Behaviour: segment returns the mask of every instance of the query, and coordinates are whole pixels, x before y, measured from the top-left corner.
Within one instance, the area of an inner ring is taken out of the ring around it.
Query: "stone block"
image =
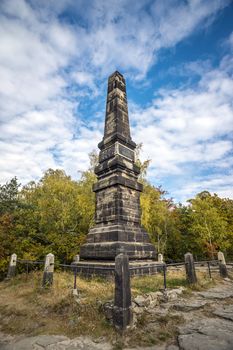
[[[185,261],[186,277],[189,284],[193,284],[197,283],[197,280],[195,268],[193,256],[191,253],[186,253],[185,256]]]
[[[53,280],[54,264],[54,255],[50,253],[46,255],[44,269],[42,284],[43,287],[48,287],[52,285],[53,284]]]
[[[17,256],[16,254],[12,254],[10,260],[8,269],[7,278],[8,279],[10,279],[14,277],[16,273]]]
[[[130,280],[129,261],[127,256],[125,253],[121,253],[116,256],[115,263],[115,289],[114,306],[113,321],[115,326],[120,329],[123,330],[130,324],[132,320],[131,295]]]
[[[228,272],[227,270],[225,258],[223,253],[219,251],[218,254],[219,270],[220,276],[224,278],[227,278],[228,276]]]

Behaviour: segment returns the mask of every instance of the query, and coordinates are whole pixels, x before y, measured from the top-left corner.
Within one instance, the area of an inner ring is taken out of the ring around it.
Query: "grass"
[[[215,284],[214,280],[216,280],[216,276],[214,276],[214,279],[210,279],[208,273],[201,271],[197,271],[197,275],[198,283],[193,286],[189,286],[186,280],[185,272],[182,270],[177,270],[173,271],[167,271],[167,288],[174,288],[183,287],[187,288],[187,294],[193,290],[202,290],[210,287]],[[147,276],[135,277],[131,280],[131,284],[132,292],[133,296],[136,296],[140,294],[146,294],[152,292],[158,291],[164,289],[163,274],[159,274],[155,276]]]
[[[77,336],[84,335],[92,336],[95,339],[104,337],[115,344],[115,348],[122,348],[122,340],[111,325],[107,322],[101,306],[105,302],[113,299],[114,295],[114,282],[98,278],[88,279],[77,277],[77,287],[81,297],[78,299],[73,296],[73,275],[67,272],[56,272],[54,275],[54,283],[52,287],[41,289],[42,273],[38,272],[32,272],[28,275],[22,274],[9,281],[0,282],[0,326],[2,331],[6,333],[13,334],[37,335],[40,334],[61,334],[72,338]],[[181,318],[175,319],[171,316],[164,318],[143,314],[139,317],[137,329],[131,330],[125,334],[126,343],[133,345],[143,345],[147,346],[162,342],[171,337],[176,333],[176,328],[178,323],[182,322]],[[154,276],[135,277],[131,279],[131,285],[133,298],[138,295],[160,290],[163,288],[163,276],[159,274]],[[187,287],[184,272],[180,271],[168,271],[167,276],[167,288],[175,288],[181,286]],[[199,284],[195,288],[203,289],[209,287],[212,282],[209,279],[204,273],[198,273]],[[187,288],[186,296],[188,297],[191,289]]]
[[[155,276],[148,276],[134,277],[131,281],[132,294],[135,296],[139,294],[144,294],[152,292],[158,291],[164,288],[163,280],[163,276],[162,274],[158,274]],[[167,277],[167,288],[176,288],[182,286],[187,286],[187,283],[183,271],[173,272],[174,271],[169,272],[168,270]]]
[[[73,277],[70,273],[61,272],[55,273],[53,286],[51,288],[41,289],[42,274],[39,272],[29,274],[28,279],[25,274],[20,275],[11,281],[0,283],[0,318],[1,330],[7,333],[16,334],[24,333],[29,335],[46,334],[63,334],[71,337],[81,335],[93,334],[94,337],[97,337],[114,334],[114,330],[108,325],[103,314],[99,310],[100,298],[103,303],[112,298],[113,292],[113,285],[111,282],[94,279],[88,281],[77,277],[77,285],[82,298],[78,304],[73,295]]]

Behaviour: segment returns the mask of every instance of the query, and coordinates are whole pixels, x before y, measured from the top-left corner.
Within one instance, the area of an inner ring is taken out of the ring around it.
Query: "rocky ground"
[[[178,350],[233,350],[233,281],[226,279],[206,291],[199,292],[195,291],[188,295],[182,292],[182,288],[168,291],[164,294],[159,292],[137,297],[133,302],[134,318],[135,325],[142,314],[146,313],[147,317],[145,327],[154,334],[154,330],[159,326],[155,319],[163,318],[164,322],[170,319],[178,320],[176,327],[176,335],[172,338],[163,342],[162,345],[154,345],[150,347],[130,347],[130,343],[125,342],[125,346],[120,345],[119,342],[114,345],[107,343],[104,339],[92,340],[86,337],[81,337],[70,339],[64,336],[60,336],[42,335],[33,337],[13,336],[8,336],[4,334],[0,334],[0,350],[45,350],[100,350],[123,349]]]

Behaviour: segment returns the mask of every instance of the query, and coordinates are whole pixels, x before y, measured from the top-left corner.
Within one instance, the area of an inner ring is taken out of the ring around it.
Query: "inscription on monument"
[[[134,161],[134,151],[133,151],[126,147],[120,144],[118,146],[119,154],[125,157],[130,159],[130,160]]]

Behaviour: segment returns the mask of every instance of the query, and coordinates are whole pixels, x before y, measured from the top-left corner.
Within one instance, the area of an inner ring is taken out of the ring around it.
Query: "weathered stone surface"
[[[219,350],[232,350],[233,338],[233,323],[224,320],[207,318],[209,319],[202,319],[180,328],[180,332],[181,334],[178,338],[179,345],[182,350]]]
[[[203,335],[205,334],[193,333],[195,334],[191,334],[179,336],[179,344],[182,350],[191,350],[189,349],[196,350],[207,350],[205,349],[212,350],[232,350],[232,343],[228,343],[225,339],[218,339],[217,341],[215,337],[214,337]]]
[[[175,345],[170,345],[166,347],[166,350],[179,350],[179,347]]]
[[[113,324],[113,319],[114,305],[113,301],[109,301],[111,302],[107,302],[102,305],[101,306],[102,310],[103,309],[106,319],[112,324]]]
[[[217,287],[215,288],[213,288],[210,290],[209,291],[197,292],[197,295],[199,295],[203,297],[203,298],[210,299],[224,299],[228,298],[233,297],[233,291],[224,289]]]
[[[143,295],[139,295],[134,299],[134,303],[135,302],[137,306],[142,307],[149,306],[150,303],[150,299],[147,297],[141,296]]]
[[[14,342],[7,344],[0,345],[0,350],[44,350],[42,349],[49,350],[107,350],[112,350],[111,344],[101,341],[103,342],[98,343],[94,341],[87,337],[80,337],[72,339],[62,336],[44,335],[39,336],[24,338]]]
[[[223,318],[226,319],[233,321],[233,305],[228,305],[226,306],[217,308],[213,313],[215,315]]]
[[[164,294],[166,297],[168,301],[175,300],[182,294],[185,288],[181,287],[180,288],[172,289],[171,290],[167,289],[164,293]]]
[[[141,213],[140,206],[140,193],[142,190],[142,184],[138,182],[138,177],[140,170],[135,162],[135,151],[136,145],[131,139],[128,115],[125,78],[118,72],[116,72],[109,77],[104,136],[99,145],[100,152],[99,157],[99,164],[96,166],[95,171],[98,180],[93,189],[96,194],[95,225],[89,232],[87,236],[87,242],[81,247],[80,254],[80,259],[101,260],[114,260],[119,253],[122,246],[131,260],[137,259],[155,259],[155,247],[150,242],[149,237],[146,231],[141,227],[140,222]]]
[[[44,335],[40,335],[42,336],[29,337],[17,340],[12,342],[13,343],[2,345],[0,343],[0,349],[3,350],[37,350],[46,348],[50,345],[54,344],[58,344],[60,342],[68,339],[68,338],[64,336]]]
[[[133,301],[132,305],[133,313],[138,314],[142,314],[145,310],[149,313],[157,313],[162,315],[162,316],[166,315],[169,311],[169,306],[165,309],[159,309],[156,307],[162,303],[166,303],[175,300],[183,293],[184,289],[185,288],[181,287],[180,288],[168,290],[161,292],[153,292],[142,295],[137,296]]]
[[[44,336],[41,336],[35,337],[35,343],[44,347],[45,347],[52,344],[64,341],[70,339],[64,336],[42,335]]]
[[[204,307],[209,302],[202,300],[194,300],[196,301],[188,302],[181,302],[173,305],[173,308],[178,311],[185,312],[187,312],[200,309]]]
[[[140,307],[136,305],[133,305],[132,309],[133,313],[135,313],[137,315],[142,314],[144,311],[143,307]]]
[[[162,344],[163,345],[155,345],[148,347],[144,347],[130,348],[132,347],[128,348],[129,347],[123,349],[126,350],[168,350],[166,349],[171,350],[167,348],[166,345]],[[176,349],[170,349],[173,350],[178,350]]]

